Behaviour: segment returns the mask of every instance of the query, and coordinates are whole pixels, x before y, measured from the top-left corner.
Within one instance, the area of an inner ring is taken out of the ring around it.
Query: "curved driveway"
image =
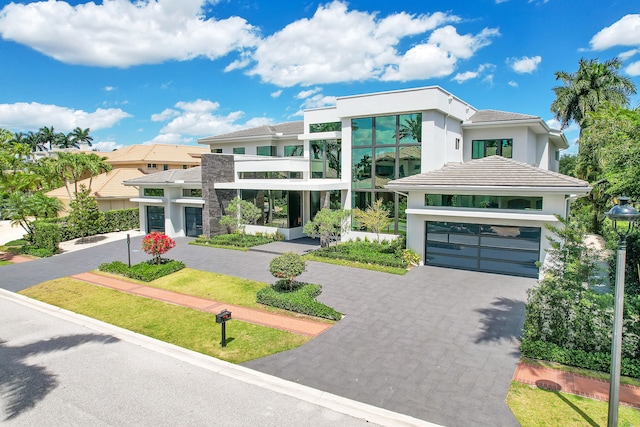
[[[519,357],[518,339],[523,321],[527,287],[535,286],[536,280],[431,267],[415,268],[404,276],[400,276],[311,262],[300,280],[324,285],[319,299],[344,313],[346,317],[332,328],[300,348],[249,362],[245,366],[322,390],[436,423],[451,426],[509,426],[518,424],[504,401]],[[1,267],[0,287],[16,291],[46,280],[92,270],[103,261],[127,260],[125,242],[113,242],[87,249],[32,262]],[[190,246],[187,238],[177,238],[178,246],[169,253],[171,258],[183,260],[189,267],[270,282],[274,280],[268,272],[268,264],[274,255],[262,252],[245,252]],[[133,264],[149,257],[139,250],[131,253]],[[131,248],[139,248],[141,238],[133,238]]]

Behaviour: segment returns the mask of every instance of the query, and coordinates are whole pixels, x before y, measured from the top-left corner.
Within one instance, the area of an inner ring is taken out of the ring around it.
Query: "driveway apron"
[[[517,426],[517,422],[504,402],[519,358],[518,341],[524,319],[525,290],[535,285],[536,280],[432,267],[419,267],[402,276],[311,262],[299,280],[323,285],[321,301],[344,313],[345,317],[332,328],[299,348],[249,362],[245,366],[325,391],[446,426]],[[16,291],[46,280],[84,272],[95,268],[102,262],[117,260],[127,262],[126,242],[113,242],[99,246],[28,263],[3,266],[0,287]],[[268,264],[275,255],[266,251],[243,252],[188,245],[190,238],[177,238],[178,245],[167,256],[184,262],[189,267],[273,283],[275,279],[269,273]],[[131,243],[133,263],[150,258],[140,250],[140,238],[134,238]]]

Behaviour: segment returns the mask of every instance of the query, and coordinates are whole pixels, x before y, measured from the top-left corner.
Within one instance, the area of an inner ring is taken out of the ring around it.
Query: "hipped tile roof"
[[[181,182],[193,184],[201,184],[201,166],[185,169],[175,169],[163,171],[128,180],[126,182],[127,185],[165,184]]]
[[[202,140],[210,141],[259,136],[275,136],[279,134],[286,135],[296,135],[304,133],[304,121],[297,121],[295,122],[288,122],[272,125],[266,125],[237,131],[220,135],[204,138]]]

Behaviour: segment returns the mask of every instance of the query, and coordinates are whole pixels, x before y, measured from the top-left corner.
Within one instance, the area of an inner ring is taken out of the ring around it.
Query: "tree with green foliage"
[[[220,220],[220,224],[229,228],[230,232],[239,232],[245,235],[246,225],[253,225],[261,218],[262,214],[261,210],[251,202],[242,200],[239,196],[230,201],[226,209],[227,215],[222,216]]]
[[[585,128],[588,113],[596,111],[606,101],[613,105],[623,107],[629,104],[629,96],[636,93],[636,86],[630,79],[620,75],[617,70],[622,66],[621,59],[615,58],[601,63],[596,59],[589,60],[582,58],[579,62],[578,72],[571,73],[563,71],[555,72],[556,80],[561,80],[564,85],[553,88],[556,98],[551,105],[551,109],[563,130],[574,120],[580,127],[580,138]]]
[[[569,155],[564,155],[560,158],[559,163],[559,173],[573,177],[577,177],[576,171],[577,159],[577,154],[567,154]]]
[[[74,130],[68,133],[66,138],[69,142],[69,146],[79,148],[80,144],[86,143],[88,146],[92,146],[93,137],[89,135],[90,131],[90,128],[83,129],[77,126]]]
[[[67,220],[80,236],[83,243],[86,236],[90,236],[96,234],[101,224],[104,220],[104,213],[100,211],[98,203],[95,197],[91,196],[90,191],[84,185],[80,185],[79,191],[75,194],[75,198],[70,203],[70,212]]]
[[[338,242],[342,234],[347,231],[349,224],[349,219],[351,215],[350,211],[345,209],[333,210],[325,208],[316,213],[312,221],[308,221],[303,228],[303,232],[309,236],[318,235],[320,236],[321,247],[325,247],[330,246],[332,242]]]
[[[295,288],[295,278],[306,271],[306,261],[303,257],[296,253],[290,252],[285,253],[276,257],[270,262],[269,267],[271,273],[274,277],[279,278],[278,287],[290,290]]]
[[[79,181],[88,177],[90,178],[88,188],[89,192],[91,189],[92,177],[112,170],[112,166],[105,161],[107,157],[101,157],[93,153],[88,154],[83,152],[71,153],[60,152],[57,156],[56,169],[64,181],[68,196],[71,201],[75,198],[72,195],[79,193],[78,185]],[[72,192],[70,187],[73,183],[74,191]]]
[[[19,192],[11,192],[4,201],[2,216],[10,220],[12,226],[21,226],[29,236],[33,236],[32,220],[44,218],[54,218],[62,208],[61,202],[55,198],[48,197],[42,192],[29,193]]]
[[[364,210],[357,208],[354,209],[353,214],[359,226],[367,230],[376,234],[378,242],[380,239],[380,233],[388,227],[392,223],[392,219],[390,216],[390,211],[383,206],[383,200],[378,198],[373,205],[369,206]]]

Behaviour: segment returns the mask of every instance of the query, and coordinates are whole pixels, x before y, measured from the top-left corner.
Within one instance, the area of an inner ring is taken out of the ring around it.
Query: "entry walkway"
[[[529,384],[544,389],[558,391],[604,401],[608,401],[609,391],[609,382],[607,381],[559,370],[527,364],[520,362],[514,375],[514,380],[523,383]],[[620,403],[624,405],[633,407],[640,408],[640,387],[621,384],[619,395]]]
[[[210,313],[217,313],[224,309],[232,311],[232,318],[246,322],[274,328],[308,336],[316,336],[330,328],[333,324],[271,313],[193,296],[143,285],[93,273],[88,272],[72,275],[71,277],[78,280],[136,295],[150,298]]]

